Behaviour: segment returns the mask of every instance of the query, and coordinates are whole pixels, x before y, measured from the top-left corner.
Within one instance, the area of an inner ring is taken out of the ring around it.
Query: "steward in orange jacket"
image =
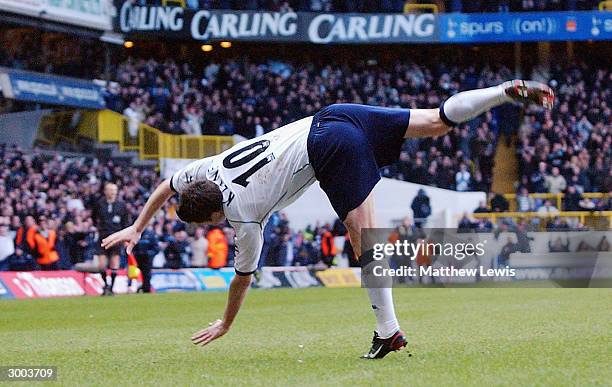
[[[326,229],[321,238],[321,253],[323,262],[329,266],[331,266],[336,255],[336,247],[334,241],[334,236],[330,231]]]
[[[215,269],[227,266],[228,250],[228,243],[224,233],[220,228],[215,227],[207,233],[208,245],[208,258],[209,256],[208,266]]]
[[[56,249],[57,233],[53,230],[48,228],[48,220],[45,218],[41,218],[40,221],[41,227],[33,226],[28,229],[26,235],[26,241],[33,257],[35,258],[41,270],[58,270],[57,263],[59,260],[59,255]]]

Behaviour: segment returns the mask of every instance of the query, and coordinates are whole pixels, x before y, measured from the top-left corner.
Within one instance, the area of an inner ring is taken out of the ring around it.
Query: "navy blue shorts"
[[[307,148],[310,162],[321,187],[328,197],[332,206],[341,220],[345,220],[348,213],[359,206],[368,196],[380,179],[379,168],[397,162],[410,117],[410,110],[351,104],[335,104],[324,108],[315,114],[308,137]]]

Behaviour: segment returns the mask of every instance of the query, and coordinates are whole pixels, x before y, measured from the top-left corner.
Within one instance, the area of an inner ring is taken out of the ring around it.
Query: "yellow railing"
[[[214,155],[220,153],[234,145],[234,141],[231,136],[210,136],[176,135],[161,132],[157,129],[145,124],[139,124],[137,137],[131,136],[129,132],[129,121],[125,116],[109,110],[85,113],[95,117],[84,117],[79,128],[80,133],[95,134],[95,139],[102,143],[117,143],[120,151],[138,151],[140,159],[157,160],[164,158],[174,158],[197,159]]]
[[[563,199],[565,195],[562,193],[557,194],[545,193],[531,193],[527,195],[532,199],[551,200],[553,205],[559,209],[562,209]],[[508,200],[510,207],[510,211],[513,211],[517,209],[517,194],[511,193],[509,194],[503,194],[504,198]],[[596,199],[604,199],[609,198],[609,193],[583,193],[582,196],[583,198]]]
[[[470,216],[477,219],[482,218],[490,219],[492,223],[496,223],[499,219],[510,219],[517,220],[522,219],[531,220],[535,219],[542,220],[546,220],[557,217],[572,219],[577,219],[581,224],[598,230],[605,229],[612,229],[612,211],[571,211],[573,212],[566,211],[564,212],[555,212],[542,214],[537,212],[504,212],[482,213],[475,213]],[[540,223],[541,228],[545,228],[545,222]]]
[[[36,142],[48,145],[54,145],[61,142],[70,144],[77,145],[81,137],[92,139],[87,132],[77,134],[73,124],[77,115],[81,113],[78,111],[66,111],[64,112],[51,112],[42,116],[39,125],[37,132]],[[85,120],[82,116],[80,120]]]
[[[412,3],[410,0],[405,2],[403,9],[403,13],[407,14],[409,13],[413,13],[416,11],[427,13],[438,13],[439,9],[438,5],[434,4],[420,4]]]
[[[177,5],[183,8],[186,8],[186,5],[185,0],[162,0],[162,6],[166,7],[167,6],[170,4],[173,4],[174,6],[178,6]]]
[[[608,11],[612,10],[612,1],[608,0],[609,1],[602,1],[600,2],[598,7],[600,11]]]

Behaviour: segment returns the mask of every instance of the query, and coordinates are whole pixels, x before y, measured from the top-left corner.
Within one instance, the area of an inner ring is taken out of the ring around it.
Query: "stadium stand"
[[[608,69],[577,65],[568,67],[555,66],[551,72],[551,77],[557,88],[558,107],[548,114],[527,110],[522,124],[519,130],[518,151],[520,155],[520,183],[533,193],[558,193],[567,191],[573,185],[578,193],[589,192],[610,192],[612,188],[612,175],[610,175],[612,136],[610,129],[611,111],[610,104],[611,98],[612,74]]]
[[[375,70],[366,66],[350,66],[346,63],[333,65],[318,66],[313,63],[301,64],[277,61],[261,63],[230,61],[205,65],[200,78],[197,71],[186,63],[176,63],[171,60],[161,61],[128,59],[117,67],[116,77],[117,83],[109,88],[108,106],[138,122],[142,122],[170,133],[189,134],[239,135],[249,138],[260,135],[297,119],[314,114],[320,107],[335,103],[362,103],[385,106],[433,108],[439,106],[441,101],[459,90],[494,85],[511,78],[511,72],[506,68],[448,67],[440,65],[434,67],[397,62],[390,71]],[[505,128],[518,113],[517,109],[505,107],[456,129],[449,135],[441,138],[407,143],[398,166],[384,170],[384,175],[424,184],[459,190],[489,190],[490,186],[496,137],[500,131],[505,133],[513,128]]]
[[[126,51],[108,64],[107,107],[127,117],[127,130],[138,131],[140,122],[169,134],[257,136],[312,113],[329,103],[348,102],[387,106],[433,108],[457,91],[494,85],[513,78],[514,71],[491,58],[483,62],[462,58],[449,65],[437,60],[376,54],[362,60],[293,60],[290,55],[224,56],[192,62],[160,55],[154,60],[150,48],[139,53]],[[558,103],[551,113],[507,105],[454,129],[445,137],[406,142],[398,163],[381,171],[384,176],[459,191],[485,191],[490,199],[474,214],[468,214],[459,222],[471,230],[488,229],[519,224],[527,217],[532,228],[585,228],[593,211],[611,211],[612,173],[612,139],[610,110],[612,74],[604,62],[591,61],[587,63],[555,63],[544,73],[536,67],[532,78],[549,83],[555,89]],[[104,181],[119,181],[121,198],[128,202],[132,217],[138,213],[152,187],[160,181],[156,171],[148,168],[135,168],[99,160],[92,156],[62,157],[39,152],[25,153],[16,148],[1,148],[2,180],[0,186],[2,226],[8,223],[10,238],[15,239],[20,228],[43,215],[58,232],[59,267],[68,267],[83,260],[93,259],[96,234],[89,213]],[[7,29],[0,37],[5,44],[0,50],[0,66],[90,79],[103,77],[103,53],[93,41],[33,31]],[[330,231],[337,237],[345,234],[337,225],[314,225],[304,230],[291,230],[288,219],[276,214],[267,232],[266,265],[316,264],[321,256],[321,239]],[[220,8],[224,7],[308,10],[326,9],[342,12],[382,12],[401,4],[394,2],[346,2],[356,8],[347,9],[334,2],[216,2],[199,1],[197,7]],[[592,9],[597,3],[586,1],[548,1],[447,2],[439,7],[450,11],[460,5],[464,11]],[[180,266],[191,266],[189,246],[182,242],[205,231],[187,228],[175,219],[172,202],[152,227],[162,246],[161,257],[169,245],[181,255]],[[519,172],[516,193],[495,196],[491,191],[496,145],[500,140],[510,143],[518,156]],[[10,111],[22,103],[0,99],[0,111]],[[369,59],[387,56],[385,64],[368,65]],[[231,228],[225,228],[226,243],[231,244]],[[2,233],[7,252],[15,256]],[[188,6],[196,7],[195,1],[185,1]],[[18,242],[16,250],[28,250]],[[227,264],[231,265],[231,246]]]
[[[126,203],[131,217],[137,216],[152,189],[160,182],[157,172],[146,168],[139,169],[110,162],[104,163],[93,157],[65,157],[37,151],[29,153],[15,147],[0,145],[0,164],[2,168],[0,175],[0,270],[30,270],[40,268],[36,245],[29,246],[25,235],[40,229],[57,235],[55,246],[59,259],[52,269],[69,269],[80,262],[92,262],[97,252],[98,234],[92,219],[92,209],[102,194],[100,189],[106,181],[119,182],[118,198]],[[231,266],[233,262],[233,229],[225,226],[221,229],[188,226],[176,219],[175,212],[176,200],[171,200],[158,215],[149,228],[156,236],[160,251],[153,266],[174,268],[213,265],[209,257],[217,257],[217,248],[226,255],[216,260],[222,262],[221,266]],[[283,213],[273,215],[265,232],[267,246],[262,264],[273,266],[318,264],[321,257],[321,239],[325,233],[333,230],[335,235],[345,235],[340,223],[335,225],[314,225],[304,230],[295,231],[290,229],[288,220]],[[202,244],[201,238],[206,235],[211,241]]]

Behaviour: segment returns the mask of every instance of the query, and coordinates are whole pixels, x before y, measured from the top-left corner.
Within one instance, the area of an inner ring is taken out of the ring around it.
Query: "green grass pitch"
[[[67,385],[292,385],[418,385],[428,386],[467,385],[581,385],[611,385],[612,289],[395,289],[397,314],[409,340],[409,351],[394,353],[379,361],[365,361],[357,358],[369,348],[374,321],[364,289],[317,289],[291,289],[252,290],[232,330],[226,336],[204,348],[190,344],[191,334],[222,314],[226,293],[193,293],[36,300],[0,300],[0,365],[54,365],[58,367],[58,384]]]

